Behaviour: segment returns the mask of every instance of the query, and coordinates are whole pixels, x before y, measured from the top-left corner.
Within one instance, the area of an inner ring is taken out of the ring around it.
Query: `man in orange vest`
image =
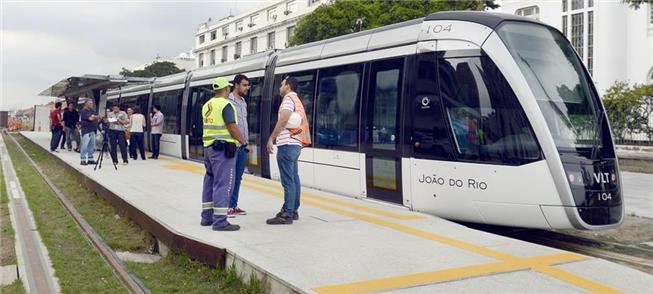
[[[292,77],[288,77],[282,81],[280,89],[280,94],[284,97],[278,111],[278,120],[274,129],[270,135],[267,145],[267,149],[270,154],[274,154],[274,141],[276,138],[277,154],[277,161],[280,173],[282,185],[284,190],[284,203],[280,212],[273,218],[267,220],[267,224],[275,225],[278,224],[292,224],[294,220],[299,220],[298,210],[300,202],[301,187],[298,169],[298,160],[302,148],[311,145],[310,133],[307,119],[303,105],[296,92],[298,85],[297,80]],[[294,112],[301,117],[301,121],[298,126],[293,126],[289,129],[287,125]]]

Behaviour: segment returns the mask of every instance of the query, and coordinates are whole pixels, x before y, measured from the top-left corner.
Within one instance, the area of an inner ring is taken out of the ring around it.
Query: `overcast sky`
[[[20,109],[47,102],[52,99],[36,95],[54,83],[73,75],[94,74],[117,74],[122,67],[131,68],[150,62],[158,55],[162,57],[176,57],[179,53],[191,51],[195,45],[194,36],[197,28],[210,17],[214,20],[227,16],[230,10],[236,15],[258,8],[269,0],[178,1],[60,1],[0,0],[1,21],[0,34],[1,91],[0,110]]]

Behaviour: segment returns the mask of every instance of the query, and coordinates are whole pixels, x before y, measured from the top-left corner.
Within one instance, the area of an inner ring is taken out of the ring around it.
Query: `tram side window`
[[[247,103],[247,117],[249,137],[249,144],[255,147],[260,145],[260,109],[263,87],[263,78],[252,78],[250,81],[251,88],[246,99]],[[255,166],[259,166],[260,156],[257,152],[252,152],[256,154],[249,154],[249,164]]]
[[[359,102],[361,83],[362,65],[356,64],[324,69],[320,70],[320,76],[318,84],[317,110],[316,113],[316,129],[317,145],[323,147],[331,147],[349,149],[358,147]]]
[[[183,89],[174,90],[156,93],[154,94],[153,101],[153,105],[161,105],[161,111],[164,115],[165,118],[163,132],[167,134],[180,134],[181,104],[181,97]]]
[[[446,116],[453,134],[458,157],[466,160],[515,164],[521,164],[531,162],[540,158],[540,150],[530,125],[514,93],[500,71],[488,57],[471,57],[442,59],[439,63],[439,72],[441,92],[444,103]]]
[[[449,160],[453,160],[453,152],[451,142],[441,106],[441,101],[438,92],[438,82],[436,74],[436,59],[434,53],[424,53],[416,56],[415,77],[415,81],[412,82],[412,86],[415,92],[412,103],[413,112],[412,121],[412,141],[406,143],[414,146],[414,156],[418,158]]]

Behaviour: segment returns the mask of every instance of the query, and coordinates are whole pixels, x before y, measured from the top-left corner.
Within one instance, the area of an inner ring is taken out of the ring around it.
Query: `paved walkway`
[[[201,187],[203,166],[193,162],[163,157],[157,161],[133,161],[127,166],[119,166],[116,172],[110,164],[95,172],[91,166],[80,167],[78,153],[62,152],[53,154],[163,224],[187,238],[200,241],[228,252],[227,265],[234,263],[243,275],[254,272],[263,279],[264,287],[274,293],[300,292],[305,293],[352,293],[375,292],[418,293],[453,292],[541,292],[562,293],[611,292],[644,293],[653,288],[653,276],[614,263],[470,229],[461,225],[432,216],[414,213],[400,207],[353,199],[310,189],[302,189],[301,219],[290,226],[267,226],[264,219],[275,215],[282,203],[282,191],[279,183],[262,178],[246,176],[241,193],[240,206],[249,213],[231,220],[243,228],[237,232],[215,232],[199,225]],[[23,133],[29,138],[46,149],[49,134]]]
[[[653,174],[649,174],[628,172],[622,172],[622,177],[623,189],[625,204],[625,209],[628,214],[633,213],[638,216],[641,216],[649,218],[653,218]]]

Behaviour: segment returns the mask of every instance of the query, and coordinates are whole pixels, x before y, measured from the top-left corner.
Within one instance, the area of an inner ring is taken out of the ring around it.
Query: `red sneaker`
[[[247,213],[246,211],[241,209],[238,207],[237,206],[234,210],[237,215],[246,215]]]
[[[227,217],[230,218],[234,218],[237,214],[236,209],[232,208],[229,208],[228,210]]]

